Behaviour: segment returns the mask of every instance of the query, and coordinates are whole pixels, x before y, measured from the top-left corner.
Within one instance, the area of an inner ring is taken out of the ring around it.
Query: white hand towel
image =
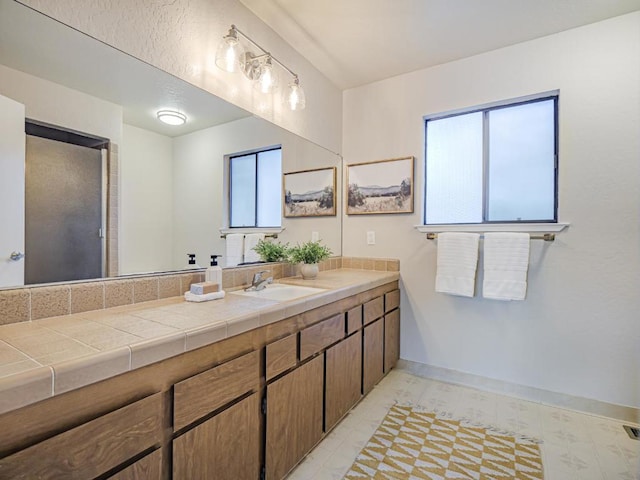
[[[530,238],[529,233],[494,232],[496,233],[484,233],[484,268],[483,297],[500,300],[525,300],[527,285],[527,274],[529,262]]]
[[[264,240],[265,236],[264,233],[256,233],[254,234],[248,234],[245,236],[244,247],[244,262],[258,262],[261,260],[260,255],[256,253],[253,249],[257,244],[260,240]]]
[[[233,266],[237,265],[243,261],[244,245],[244,234],[227,234],[226,239],[226,266]]]
[[[435,288],[436,292],[469,297],[474,297],[475,281],[478,257],[479,234],[456,232],[444,232],[438,234],[437,257],[437,270]]]

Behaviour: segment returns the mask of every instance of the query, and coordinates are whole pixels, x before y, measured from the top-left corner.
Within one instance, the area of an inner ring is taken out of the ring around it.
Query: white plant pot
[[[310,279],[308,280],[314,279],[317,277],[319,270],[318,264],[317,263],[313,264],[306,264],[302,263],[300,269],[301,274],[304,280],[305,279]]]

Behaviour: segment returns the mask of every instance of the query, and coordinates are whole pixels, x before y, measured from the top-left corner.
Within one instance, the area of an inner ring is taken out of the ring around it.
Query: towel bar
[[[276,233],[269,233],[264,235],[266,236],[264,237],[269,237],[277,239],[278,238],[278,234]],[[225,237],[229,234],[222,234],[221,233],[220,238],[227,238]]]
[[[533,239],[538,240],[542,240],[552,242],[555,240],[555,234],[553,233],[543,233],[545,234],[537,235],[531,235],[530,238]],[[426,238],[429,240],[436,240],[438,235],[437,233],[429,232],[430,233],[426,233]],[[482,233],[480,237],[483,237]]]

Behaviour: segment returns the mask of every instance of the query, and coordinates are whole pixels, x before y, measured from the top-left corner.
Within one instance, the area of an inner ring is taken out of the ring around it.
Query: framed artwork
[[[325,168],[292,172],[283,174],[283,200],[284,217],[336,216],[336,167]]]
[[[414,178],[414,157],[407,157],[370,162],[347,165],[347,192],[346,213],[351,215],[360,214],[379,214],[412,213],[414,206],[414,196],[413,192]]]

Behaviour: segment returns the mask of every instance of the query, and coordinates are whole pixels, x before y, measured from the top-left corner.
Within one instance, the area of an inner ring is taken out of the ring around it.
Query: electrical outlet
[[[368,231],[367,234],[367,244],[370,245],[375,245],[376,242],[375,237],[375,232],[373,231]]]
[[[315,242],[319,241],[319,232],[315,231],[312,231],[311,237],[311,241]]]

